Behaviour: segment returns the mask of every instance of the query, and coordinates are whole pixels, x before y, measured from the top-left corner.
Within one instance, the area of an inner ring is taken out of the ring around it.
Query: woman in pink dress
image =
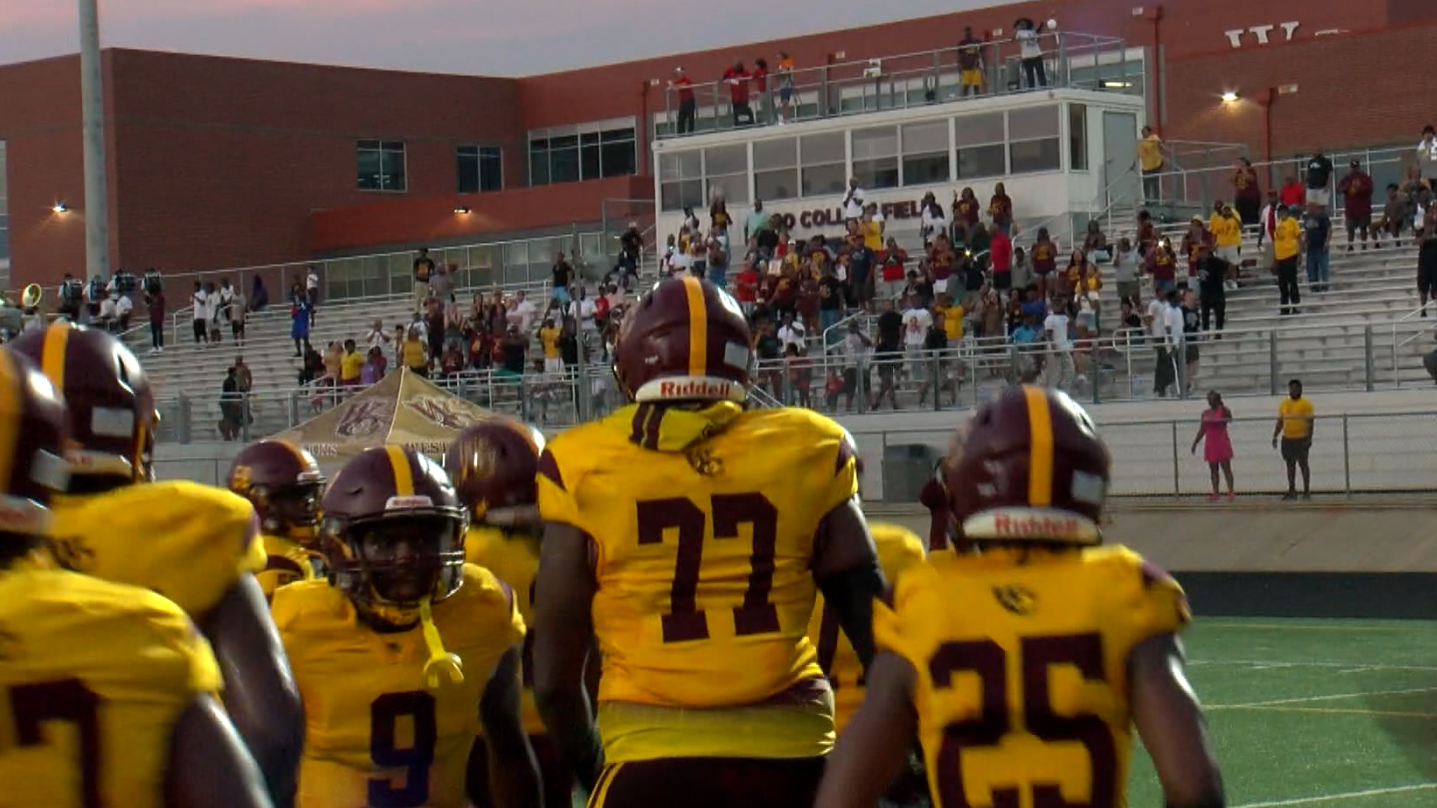
[[[1219,500],[1219,468],[1225,478],[1230,502],[1234,497],[1234,480],[1231,462],[1234,454],[1228,428],[1233,416],[1216,391],[1209,391],[1207,398],[1209,407],[1202,415],[1202,420],[1192,445],[1192,453],[1195,454],[1198,444],[1205,441],[1204,450],[1204,460],[1209,464],[1212,492],[1207,499],[1211,502]]]

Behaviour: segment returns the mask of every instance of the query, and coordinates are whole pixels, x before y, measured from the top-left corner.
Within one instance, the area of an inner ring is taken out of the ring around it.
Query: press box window
[[[357,144],[357,187],[361,190],[402,192],[407,191],[405,143],[400,141],[359,140]]]
[[[502,172],[502,149],[497,146],[460,145],[456,147],[457,190],[460,194],[501,191],[503,187]]]

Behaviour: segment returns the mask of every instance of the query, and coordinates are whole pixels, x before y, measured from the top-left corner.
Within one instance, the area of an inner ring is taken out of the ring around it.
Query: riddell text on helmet
[[[1020,537],[1062,537],[1076,535],[1082,530],[1077,518],[1025,517],[1016,518],[1008,515],[998,514],[993,519],[994,532],[998,535]]]
[[[687,379],[678,381],[660,381],[659,394],[661,398],[670,398],[715,399],[727,397],[729,385],[694,379]]]

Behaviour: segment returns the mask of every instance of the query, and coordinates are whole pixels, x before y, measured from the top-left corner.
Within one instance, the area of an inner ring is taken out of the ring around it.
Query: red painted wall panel
[[[440,241],[490,233],[511,233],[548,226],[576,223],[589,224],[600,221],[602,200],[653,197],[653,184],[648,178],[623,177],[512,190],[504,193],[405,199],[317,212],[310,216],[308,249],[314,253]],[[459,203],[471,208],[468,215],[456,215],[454,209]]]

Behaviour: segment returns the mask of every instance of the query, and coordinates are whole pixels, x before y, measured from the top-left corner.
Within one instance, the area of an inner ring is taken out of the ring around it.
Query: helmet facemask
[[[266,534],[290,539],[306,547],[312,547],[317,543],[321,519],[320,504],[323,493],[323,480],[272,489],[266,486],[252,486],[249,495],[261,515],[262,529]]]
[[[431,513],[369,520],[346,525],[328,521],[323,532],[331,579],[351,600],[363,619],[382,628],[408,629],[420,621],[422,604],[442,602],[457,592],[462,583],[464,557],[463,536],[466,523],[462,516]]]

